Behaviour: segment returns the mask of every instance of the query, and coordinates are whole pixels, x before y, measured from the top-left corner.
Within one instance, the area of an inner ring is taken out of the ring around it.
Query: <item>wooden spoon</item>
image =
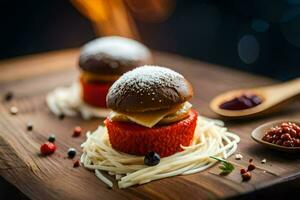
[[[300,95],[300,78],[299,78],[281,84],[277,84],[269,86],[254,88],[234,90],[226,92],[217,96],[212,100],[210,104],[210,108],[215,112],[223,116],[230,117],[242,117],[260,115],[270,111],[272,109],[298,95]],[[240,110],[229,110],[223,109],[219,107],[222,103],[229,101],[236,97],[238,97],[246,93],[253,94],[259,96],[263,100],[261,104],[251,108]]]
[[[273,127],[282,123],[283,122],[291,122],[295,123],[299,125],[300,123],[300,121],[281,120],[279,121],[273,121],[262,125],[253,130],[251,134],[251,138],[257,142],[269,148],[270,148],[286,152],[294,152],[292,153],[300,152],[300,147],[287,147],[274,144],[267,142],[262,140],[262,138],[266,133],[266,131]]]

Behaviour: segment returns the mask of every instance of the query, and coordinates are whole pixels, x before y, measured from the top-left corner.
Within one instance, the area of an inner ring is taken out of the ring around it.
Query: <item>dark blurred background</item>
[[[130,12],[134,10],[133,18],[141,40],[152,49],[170,52],[236,69],[259,74],[282,80],[287,80],[300,76],[300,0],[237,0],[217,1],[191,0],[187,1],[181,0],[155,0],[156,12],[150,13],[140,9],[141,3],[150,2],[150,0],[123,0],[128,7],[127,2],[131,3]],[[88,41],[96,37],[95,27],[88,18],[75,8],[74,3],[67,0],[0,0],[1,9],[0,16],[1,25],[0,38],[0,59],[68,48],[79,47]],[[4,196],[9,195],[10,199],[27,199],[22,194],[8,184],[4,179],[0,177],[0,199],[4,199]],[[265,194],[273,194],[283,198],[294,193],[285,194],[289,187],[293,191],[299,191],[299,186],[293,187],[289,186],[272,189]],[[76,0],[83,2],[104,2],[110,0]],[[159,7],[157,1],[166,6]],[[165,16],[164,8],[169,11]]]
[[[253,0],[211,1],[192,0],[188,1],[174,0],[175,4],[170,9],[170,16],[164,20],[142,20],[133,16],[141,40],[152,49],[166,51],[225,66],[264,75],[281,80],[286,80],[300,76],[300,0]],[[0,55],[1,59],[53,50],[78,47],[97,36],[90,20],[82,15],[69,0],[29,0],[25,1],[9,0],[1,0],[1,10]],[[152,15],[148,13],[146,17]]]

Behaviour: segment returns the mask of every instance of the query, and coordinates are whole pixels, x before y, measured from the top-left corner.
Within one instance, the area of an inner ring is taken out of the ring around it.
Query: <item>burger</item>
[[[124,73],[138,66],[151,63],[151,54],[148,48],[142,44],[134,40],[115,36],[110,37],[104,37],[91,41],[83,46],[81,49],[79,60],[79,66],[81,70],[80,79],[82,90],[82,98],[85,103],[97,107],[106,107],[106,96],[110,86],[116,80]]]
[[[106,98],[107,107],[113,110],[104,122],[107,129],[110,143],[115,150],[130,154],[143,156],[150,152],[154,152],[158,154],[162,157],[168,156],[183,150],[181,147],[190,145],[192,141],[197,121],[198,113],[194,110],[189,102],[193,95],[193,90],[191,84],[180,74],[170,69],[164,67],[146,66],[139,67],[122,75],[111,87]]]

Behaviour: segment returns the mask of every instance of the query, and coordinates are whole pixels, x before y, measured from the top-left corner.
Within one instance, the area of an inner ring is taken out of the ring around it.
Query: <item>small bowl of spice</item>
[[[300,152],[300,122],[295,121],[283,120],[281,121],[276,121],[267,123],[262,125],[258,127],[254,130],[253,131],[251,135],[252,139],[259,143],[264,145],[267,147],[287,152]]]

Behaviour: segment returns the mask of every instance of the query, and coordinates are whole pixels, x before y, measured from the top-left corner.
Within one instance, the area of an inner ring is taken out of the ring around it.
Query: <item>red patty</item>
[[[165,125],[158,125],[151,128],[148,128],[134,123],[128,122],[113,121],[107,118],[105,121],[106,126],[108,131],[110,142],[113,148],[119,151],[130,154],[139,155],[144,155],[148,152],[153,151],[157,153],[162,157],[168,156],[183,150],[180,145],[186,146],[190,145],[193,138],[195,128],[198,114],[194,109],[189,112],[189,117],[185,119],[171,124]]]
[[[82,97],[84,101],[85,102],[93,106],[100,107],[106,107],[106,96],[111,85],[110,83],[103,83],[87,82],[82,79],[81,78],[82,92]]]

